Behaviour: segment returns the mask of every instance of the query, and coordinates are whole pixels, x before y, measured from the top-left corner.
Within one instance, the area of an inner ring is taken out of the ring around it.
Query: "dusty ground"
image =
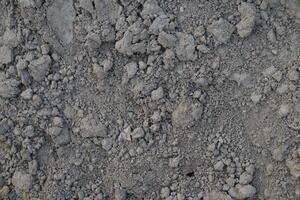
[[[295,0],[199,0],[0,0],[0,199],[55,200],[75,199],[84,200],[116,199],[221,200],[246,199],[295,200],[300,198],[300,89],[299,85],[300,57],[300,7]]]

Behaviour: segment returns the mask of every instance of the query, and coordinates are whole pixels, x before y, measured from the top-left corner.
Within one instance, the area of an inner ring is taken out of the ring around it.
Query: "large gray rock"
[[[69,44],[72,41],[73,37],[73,22],[75,18],[75,11],[73,5],[73,0],[55,0],[51,6],[47,9],[47,16],[48,24],[56,34],[62,44],[65,45]]]

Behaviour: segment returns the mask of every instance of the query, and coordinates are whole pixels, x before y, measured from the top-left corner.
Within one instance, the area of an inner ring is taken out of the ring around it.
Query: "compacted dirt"
[[[0,199],[51,200],[104,200],[108,199],[123,200],[129,199],[206,200],[295,200],[300,199],[300,47],[300,3],[296,0],[67,0],[0,0]]]

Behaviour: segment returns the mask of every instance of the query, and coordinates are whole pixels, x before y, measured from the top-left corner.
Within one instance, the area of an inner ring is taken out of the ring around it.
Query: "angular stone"
[[[65,45],[69,44],[73,39],[73,22],[75,18],[75,11],[73,5],[73,0],[55,0],[51,6],[47,9],[47,17],[48,23],[49,25],[56,34],[62,44]]]

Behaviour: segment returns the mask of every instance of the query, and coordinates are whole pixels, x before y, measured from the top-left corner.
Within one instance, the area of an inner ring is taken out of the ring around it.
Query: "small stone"
[[[20,84],[20,82],[12,78],[8,79],[6,78],[4,73],[0,73],[0,97],[5,98],[11,98],[15,97],[20,93],[20,89],[18,87]]]
[[[210,192],[204,196],[204,200],[232,200],[232,198],[228,195],[225,193],[217,191],[212,191]]]
[[[198,51],[205,54],[209,52],[210,51],[210,47],[209,49],[206,45],[201,44],[203,45],[198,45],[197,48]]]
[[[164,92],[162,87],[161,87],[157,88],[157,89],[152,91],[151,93],[151,97],[153,101],[156,101],[162,99],[164,95]]]
[[[267,77],[272,75],[277,71],[275,67],[273,66],[271,66],[267,68],[263,71],[263,76]]]
[[[179,38],[179,41],[176,47],[176,53],[179,60],[184,61],[193,60],[196,58],[195,53],[195,42],[194,38],[191,34],[181,33],[177,33],[177,37]]]
[[[109,59],[105,59],[101,64],[103,67],[104,72],[106,73],[111,70],[113,66],[113,62]]]
[[[282,72],[280,71],[278,71],[276,72],[271,76],[278,82],[280,82],[282,79]]]
[[[2,46],[1,48],[0,46],[0,64],[9,64],[11,61],[12,63],[13,57],[12,49],[10,47],[6,46]]]
[[[224,163],[222,161],[218,161],[214,166],[214,169],[217,171],[222,171],[224,167]]]
[[[29,88],[29,89],[24,90],[21,94],[20,96],[24,99],[27,100],[31,99],[33,95],[33,93],[32,89]]]
[[[242,2],[238,9],[241,15],[241,21],[236,25],[238,33],[242,38],[248,37],[252,32],[254,28],[256,19],[256,10],[254,5],[250,3],[244,2]]]
[[[44,55],[48,55],[50,51],[50,49],[49,45],[45,44],[44,43],[41,47],[41,53]]]
[[[126,190],[122,188],[117,188],[115,191],[115,195],[114,193],[115,200],[126,200],[127,196]]]
[[[287,159],[286,164],[289,170],[291,175],[296,178],[299,178],[300,176],[300,163],[294,160],[288,160]]]
[[[253,93],[252,92],[251,97],[252,102],[256,104],[259,103],[262,97],[262,95],[260,94]]]
[[[35,60],[33,60],[30,62],[29,69],[30,74],[36,82],[37,81],[43,81],[48,74],[50,70],[50,66],[52,61],[49,55],[45,55]]]
[[[13,176],[12,179],[12,183],[15,187],[17,189],[21,191],[29,192],[33,185],[33,177],[29,174],[25,173],[21,171],[16,171]]]
[[[169,159],[169,167],[174,168],[178,167],[179,165],[180,159],[179,155],[178,157],[172,158]]]
[[[237,186],[231,188],[228,193],[229,193],[230,196],[236,199],[242,200],[245,199],[253,197],[256,193],[256,188],[251,185],[247,184],[249,185],[243,185],[243,186],[238,184]]]
[[[299,79],[299,73],[295,70],[290,70],[288,73],[288,77],[290,81],[298,81]]]
[[[97,120],[90,116],[87,116],[81,120],[80,126],[81,130],[80,132],[82,137],[84,138],[99,137],[105,137],[107,134],[107,129],[103,123],[98,120]]]
[[[134,129],[131,134],[133,139],[138,139],[144,137],[145,135],[144,129],[140,127],[139,127],[135,129]]]
[[[282,84],[278,87],[276,91],[277,93],[282,95],[283,94],[284,94],[288,91],[289,87],[289,85],[285,83]]]
[[[290,110],[290,105],[288,104],[283,104],[281,105],[280,106],[280,107],[278,111],[279,116],[281,117],[285,117],[289,114]]]
[[[125,67],[127,73],[128,79],[130,79],[134,77],[138,70],[138,67],[136,62],[132,62],[128,63]]]
[[[274,160],[279,161],[283,161],[285,153],[288,147],[286,146],[288,145],[282,145],[276,148],[272,151],[272,156]]]
[[[275,43],[276,41],[276,37],[275,33],[273,29],[271,29],[267,34],[267,38],[270,42]]]
[[[212,24],[207,27],[207,31],[213,35],[217,41],[218,43],[223,44],[221,43],[226,43],[230,40],[231,36],[235,29],[234,26],[224,19],[222,18],[221,17],[218,21],[214,21]]]
[[[172,115],[172,125],[179,128],[185,128],[191,126],[192,126],[196,123],[195,122],[202,118],[203,108],[204,107],[200,104],[194,104],[191,102],[187,100],[183,101],[182,101],[173,112]]]
[[[156,0],[148,0],[144,3],[143,8],[143,9],[141,13],[141,16],[145,19],[149,17],[160,16],[160,15],[164,15],[164,11],[163,10],[158,4]]]
[[[165,48],[171,48],[175,47],[177,42],[177,38],[174,35],[166,33],[166,32],[163,31],[159,33],[158,39],[158,43],[164,47]]]
[[[242,173],[239,179],[239,183],[245,185],[250,183],[253,179],[253,175],[250,174],[246,172]]]
[[[75,19],[75,10],[73,6],[73,0],[56,0],[48,7],[47,12],[47,16],[48,24],[52,29],[59,39],[62,44],[65,45],[69,44],[73,39],[73,22]]]
[[[102,148],[107,151],[108,151],[112,148],[113,142],[112,138],[106,138],[102,140],[101,145],[102,143]]]
[[[162,199],[169,197],[170,193],[170,189],[167,187],[163,187],[161,190],[161,198],[164,198]]]

